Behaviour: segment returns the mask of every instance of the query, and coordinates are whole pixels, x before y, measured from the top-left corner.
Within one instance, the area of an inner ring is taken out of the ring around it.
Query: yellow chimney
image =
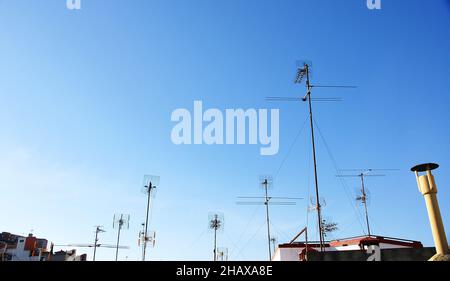
[[[432,163],[428,163],[415,166],[410,170],[415,173],[419,190],[424,197],[429,218],[431,228],[436,250],[436,255],[429,259],[431,261],[450,260],[449,249],[444,227],[437,198],[437,187],[431,171],[438,168],[439,165]],[[422,172],[422,175],[418,174]]]

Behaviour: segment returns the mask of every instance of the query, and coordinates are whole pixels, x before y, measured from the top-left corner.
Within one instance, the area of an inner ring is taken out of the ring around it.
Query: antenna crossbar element
[[[358,86],[346,85],[311,85],[311,88],[342,88],[353,89],[358,88]]]
[[[92,244],[57,244],[53,246],[60,247],[66,247],[85,248],[96,248],[94,247],[101,248],[114,248],[114,250],[117,246],[118,245],[104,244],[96,244],[98,245]],[[128,248],[130,247],[126,246],[119,245],[119,249],[130,249]]]
[[[278,205],[283,206],[281,205],[291,206],[296,205],[296,202],[236,202],[237,205]]]
[[[336,177],[362,177],[360,176],[369,177],[383,177],[387,175],[383,174],[370,174],[372,175],[364,174],[360,174],[356,175],[336,175]]]
[[[266,100],[269,101],[280,101],[278,102],[285,101],[306,101],[306,98],[292,97],[266,97]],[[311,98],[312,101],[321,102],[339,102],[343,101],[343,99],[339,97],[324,97],[320,98]]]
[[[305,198],[297,197],[279,197],[269,196],[268,198],[269,200],[274,199],[278,199],[295,200],[301,200]],[[236,198],[243,199],[265,199],[265,197],[250,197],[244,196],[240,196]]]
[[[364,172],[381,171],[398,171],[401,169],[375,169],[369,168],[371,169],[342,169],[338,171],[345,172],[349,171]]]

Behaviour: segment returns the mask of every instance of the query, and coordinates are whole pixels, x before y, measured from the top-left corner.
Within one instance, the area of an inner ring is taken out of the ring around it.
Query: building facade
[[[31,234],[24,236],[12,234],[8,232],[2,232],[0,235],[0,261],[73,261],[86,261],[86,254],[77,256],[76,254],[76,250],[53,252],[53,244],[48,250],[48,240],[35,237]]]
[[[323,244],[323,251],[321,251],[319,242],[294,242],[279,245],[273,257],[272,261],[425,261],[435,254],[435,248],[424,248],[421,242],[410,240],[379,236],[361,236],[330,241]]]

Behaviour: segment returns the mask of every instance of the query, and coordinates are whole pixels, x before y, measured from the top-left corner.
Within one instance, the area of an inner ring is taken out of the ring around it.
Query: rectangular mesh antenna
[[[151,175],[144,175],[144,177],[141,189],[142,192],[147,194],[147,193],[151,191],[154,194],[155,194],[155,189],[158,188],[159,188],[160,181],[160,177],[159,176]],[[151,190],[150,189],[151,186]]]
[[[214,231],[214,230],[221,231],[224,227],[224,214],[220,212],[210,212],[208,215],[208,228]]]
[[[258,180],[259,186],[260,188],[265,189],[265,185],[267,184],[267,189],[269,190],[273,189],[273,177],[270,175],[260,175]]]
[[[120,228],[123,229],[128,229],[129,227],[130,214],[115,214],[113,220],[113,228],[116,229]]]

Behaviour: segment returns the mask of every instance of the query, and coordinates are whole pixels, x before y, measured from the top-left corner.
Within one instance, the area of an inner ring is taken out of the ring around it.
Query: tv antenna
[[[159,187],[160,178],[159,176],[149,175],[145,175],[142,187],[142,192],[147,195],[147,199],[146,218],[144,229],[142,235],[143,244],[142,257],[142,261],[145,261],[147,244],[150,240],[151,237],[149,237],[148,232],[149,216],[151,200],[152,196],[154,198],[156,192],[156,188]]]
[[[98,234],[101,233],[107,232],[101,228],[104,226],[95,226],[96,228],[95,233],[94,246],[93,257],[93,261],[95,261],[96,255],[96,251],[99,239],[98,238]]]
[[[338,225],[339,224],[335,222],[330,219],[323,219],[322,224],[322,231],[325,239],[329,234],[330,234],[335,231],[339,230]]]
[[[85,248],[93,248],[97,247],[98,248],[107,248],[116,249],[117,247],[117,245],[107,244],[97,243],[96,245],[94,244],[55,244],[52,246],[59,247],[66,247]],[[129,247],[127,246],[118,245],[119,249],[129,249]]]
[[[148,233],[147,240],[146,238],[147,243],[150,243],[150,247],[155,247],[156,241],[156,231],[151,231]],[[144,245],[145,240],[145,223],[142,223],[143,230],[141,231],[140,231],[139,235],[138,246]]]
[[[224,248],[218,248],[217,251],[217,261],[228,261],[228,248],[226,248],[222,247]]]
[[[314,129],[314,125],[312,107],[312,101],[318,101],[329,102],[342,101],[342,98],[312,98],[311,93],[313,88],[357,88],[356,86],[334,85],[315,85],[311,84],[310,76],[312,63],[307,61],[297,61],[297,70],[296,77],[294,81],[295,84],[300,84],[305,81],[307,91],[303,98],[295,97],[269,97],[265,100],[274,101],[299,101],[308,102],[311,136],[312,147],[313,153],[314,171],[315,187],[316,199],[319,204],[317,204],[317,217],[319,233],[320,247],[321,251],[324,251],[324,237],[322,229],[321,207],[319,197],[319,189],[317,169],[317,162],[315,142]]]
[[[117,262],[118,258],[118,255],[120,238],[120,234],[122,229],[128,229],[129,227],[129,225],[130,215],[126,214],[115,214],[113,218],[113,227],[114,229],[118,229],[118,233],[116,247],[116,255],[115,259]]]
[[[251,199],[252,201],[241,202],[237,202],[238,205],[265,205],[266,213],[267,232],[269,260],[270,261],[272,260],[271,239],[269,209],[269,205],[285,205],[283,206],[292,205],[296,205],[296,202],[292,201],[278,201],[281,200],[300,200],[304,198],[282,197],[273,197],[268,195],[268,189],[271,189],[273,186],[273,180],[271,176],[260,176],[259,180],[259,184],[264,190],[264,197],[236,197],[239,199]],[[256,199],[263,199],[263,202],[259,201],[254,201]]]
[[[213,230],[214,232],[214,247],[213,251],[214,261],[217,261],[217,231],[222,230],[224,226],[224,217],[223,213],[210,213],[208,217],[209,225],[209,229]]]
[[[359,177],[361,181],[361,193],[356,198],[356,200],[361,202],[364,207],[366,223],[368,234],[368,236],[371,236],[371,231],[369,222],[368,207],[367,208],[370,193],[365,186],[365,180],[364,182],[365,177],[383,177],[387,175],[383,174],[372,174],[372,172],[395,171],[399,169],[348,169],[339,171],[346,172],[356,172],[356,174],[338,175],[336,177]]]
[[[116,248],[123,249],[129,249],[129,247],[120,245],[119,246],[115,245],[98,243],[98,241],[97,239],[97,243],[91,244],[52,244],[52,246],[57,247],[66,247],[85,248],[94,248],[94,252],[93,261],[95,261],[95,253],[97,248],[101,248],[118,249]],[[99,234],[101,232],[100,230]]]
[[[315,196],[311,196],[310,198],[310,202],[308,208],[308,212],[313,212],[317,211],[317,208],[320,203],[321,208],[325,207],[326,205],[326,200],[322,197],[320,197],[319,202],[319,204],[317,204],[317,200]]]

